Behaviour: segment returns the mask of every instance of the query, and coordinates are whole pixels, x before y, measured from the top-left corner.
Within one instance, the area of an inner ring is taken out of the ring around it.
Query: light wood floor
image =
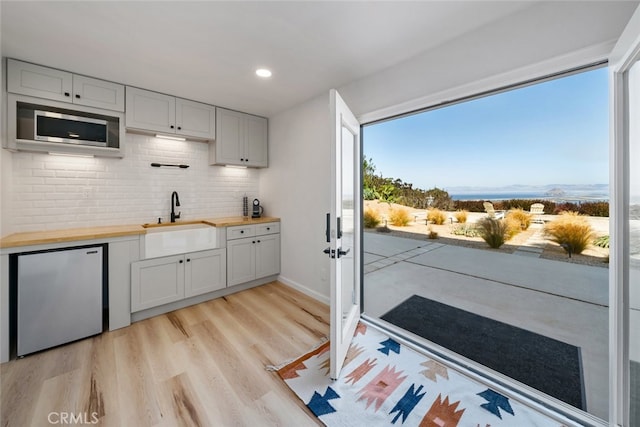
[[[302,354],[328,335],[329,310],[327,306],[282,284],[276,282],[135,323],[129,327],[5,363],[0,366],[1,394],[1,426],[43,426],[59,420],[57,413],[86,414],[86,421],[91,422],[92,413],[98,413],[100,426],[296,426],[319,425],[316,419],[274,373],[265,370],[265,365],[279,363]]]

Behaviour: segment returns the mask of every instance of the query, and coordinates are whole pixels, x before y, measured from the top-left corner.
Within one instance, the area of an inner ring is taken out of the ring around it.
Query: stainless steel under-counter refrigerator
[[[94,246],[17,255],[17,355],[21,356],[93,335],[101,333],[103,329],[103,246]]]

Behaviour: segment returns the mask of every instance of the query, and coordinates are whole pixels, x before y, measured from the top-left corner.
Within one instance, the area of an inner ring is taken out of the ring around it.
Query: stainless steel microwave
[[[51,142],[103,147],[107,146],[109,132],[107,121],[100,119],[40,110],[34,110],[34,134],[35,140]]]

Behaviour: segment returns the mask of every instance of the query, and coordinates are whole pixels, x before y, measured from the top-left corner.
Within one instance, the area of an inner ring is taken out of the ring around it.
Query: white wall
[[[6,235],[11,230],[10,223],[10,217],[8,213],[8,207],[10,203],[12,191],[12,153],[4,149],[0,149],[0,228],[0,236]]]
[[[164,140],[149,136],[127,134],[124,159],[90,158],[19,152],[10,154],[4,149],[2,157],[3,235],[15,232],[119,224],[139,224],[157,221],[158,216],[168,223],[170,210],[170,196],[173,190],[178,191],[181,204],[182,220],[242,215],[242,196],[246,193],[251,198],[259,196],[259,170],[230,168],[208,165],[208,144],[200,142]],[[150,167],[150,162],[188,164],[188,169]]]
[[[260,189],[269,213],[281,217],[281,280],[323,301],[328,302],[329,289],[328,280],[329,258],[321,251],[329,245],[325,242],[325,215],[329,210],[330,195],[329,176],[330,157],[329,124],[329,96],[328,92],[303,104],[270,118],[269,129],[269,155],[270,167],[262,171]]]
[[[525,9],[423,53],[411,59],[357,81],[351,82],[338,89],[357,116],[366,121],[375,120],[410,111],[471,94],[475,94],[513,83],[517,83],[599,60],[606,59],[622,29],[637,6],[637,2],[616,2],[615,8],[605,2],[547,2]],[[454,91],[450,89],[464,87],[468,90]]]

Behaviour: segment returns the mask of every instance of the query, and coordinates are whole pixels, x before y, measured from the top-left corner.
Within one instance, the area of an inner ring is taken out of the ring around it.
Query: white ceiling
[[[339,87],[382,71],[508,16],[537,6],[536,2],[475,1],[349,2],[272,2],[268,1],[202,2],[169,1],[97,2],[15,2],[2,0],[0,4],[2,55],[256,114],[270,116],[307,100],[333,87]],[[270,80],[259,80],[253,73],[261,65],[274,71]]]

